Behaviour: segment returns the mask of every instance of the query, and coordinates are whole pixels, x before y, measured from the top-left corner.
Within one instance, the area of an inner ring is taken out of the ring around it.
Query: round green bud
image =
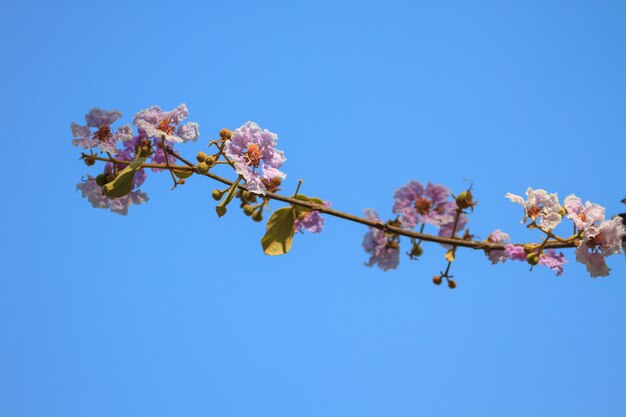
[[[440,276],[434,276],[432,280],[435,285],[440,285],[442,282],[442,277]]]
[[[448,279],[448,286],[451,290],[452,289],[456,288],[457,285],[455,280],[450,279],[449,281]]]
[[[529,253],[526,258],[528,263],[533,266],[538,264],[539,260],[539,254],[537,253]]]
[[[105,185],[107,183],[106,179],[106,174],[102,173],[102,174],[97,175],[95,179],[97,185],[101,186],[101,187]]]
[[[243,200],[249,203],[255,202],[256,201],[256,197],[255,194],[250,192],[246,190],[244,190],[241,195]]]
[[[534,252],[537,247],[537,245],[533,244],[524,244],[523,247],[524,251],[527,255],[533,252]]]
[[[223,192],[219,190],[215,189],[212,192],[212,198],[217,201],[221,200],[222,198]]]
[[[256,210],[252,215],[252,220],[256,222],[261,222],[263,219],[262,211],[260,210]]]
[[[411,250],[410,255],[412,257],[418,257],[422,255],[423,251],[423,250],[421,246],[422,245],[414,244]]]
[[[215,164],[216,160],[214,156],[212,155],[206,155],[204,162],[210,167],[211,167]]]
[[[198,173],[199,174],[203,175],[207,173],[208,173],[209,169],[209,164],[208,166],[205,162],[201,162],[196,165],[196,170]]]
[[[199,152],[196,156],[197,161],[200,162],[205,162],[207,157],[210,156],[203,152]]]
[[[84,163],[88,166],[93,166],[95,164],[96,160],[94,158],[87,156],[86,155],[83,159]]]
[[[247,204],[243,206],[243,211],[246,216],[250,216],[254,213],[255,209],[254,207],[248,204]]]

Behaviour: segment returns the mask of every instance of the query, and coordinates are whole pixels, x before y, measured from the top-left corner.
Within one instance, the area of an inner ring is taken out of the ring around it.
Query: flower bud
[[[442,282],[442,277],[440,276],[434,276],[432,280],[435,285],[440,285]]]
[[[458,207],[462,209],[466,209],[474,206],[475,204],[473,201],[473,196],[471,192],[471,190],[467,190],[460,193],[456,198],[456,202]]]
[[[271,179],[271,183],[277,186],[280,186],[282,182],[282,179],[279,177],[274,177]]]
[[[256,222],[261,222],[263,219],[262,211],[260,210],[258,210],[254,212],[252,216],[252,220],[253,220]]]
[[[422,255],[423,251],[422,247],[418,244],[414,244],[409,255],[411,257],[418,257]]]
[[[539,260],[539,254],[537,253],[529,253],[526,258],[528,263],[533,266],[538,264]]]
[[[212,198],[217,201],[221,200],[224,192],[225,191],[221,191],[217,189],[214,189],[212,192]]]
[[[101,186],[101,187],[105,185],[107,183],[106,179],[106,174],[102,173],[102,174],[97,175],[95,179],[97,185]]]
[[[214,156],[212,155],[206,155],[204,162],[209,166],[209,168],[213,166],[215,164],[216,160]]]
[[[457,285],[455,280],[450,279],[449,281],[448,279],[448,286],[451,290],[452,289],[456,288]]]
[[[524,244],[523,247],[524,251],[527,255],[530,254],[536,250],[537,246],[538,245],[532,244]]]
[[[93,157],[87,156],[86,155],[83,159],[84,163],[88,166],[92,166],[94,165],[96,161]]]
[[[209,167],[205,162],[201,162],[196,165],[196,170],[199,174],[203,175],[209,172]]]
[[[226,128],[222,128],[224,129],[221,129],[220,134],[219,132],[221,138],[226,139],[230,139],[232,136],[232,131]]]
[[[246,216],[250,216],[254,213],[255,209],[254,207],[248,204],[247,204],[243,206],[243,211]]]
[[[210,156],[203,152],[198,152],[198,154],[196,156],[197,161],[200,162],[205,162],[207,157]]]
[[[246,202],[250,202],[248,203],[254,202],[256,201],[256,197],[255,194],[250,192],[246,190],[244,190],[241,195],[242,199]]]

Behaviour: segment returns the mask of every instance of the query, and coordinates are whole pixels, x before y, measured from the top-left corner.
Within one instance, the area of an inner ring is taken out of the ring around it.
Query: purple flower
[[[507,259],[523,261],[526,261],[526,254],[523,247],[511,244],[506,244],[505,247],[505,255]]]
[[[586,265],[588,271],[592,277],[607,276],[610,270],[606,264],[605,258],[613,254],[620,253],[622,246],[622,241],[626,233],[626,229],[623,224],[621,218],[618,216],[610,220],[606,220],[597,226],[590,226],[584,230],[582,243],[576,249],[576,260]]]
[[[539,261],[538,264],[545,266],[556,272],[557,277],[563,274],[563,264],[567,262],[563,253],[548,249],[543,252],[539,257]]]
[[[513,202],[520,204],[524,207],[524,217],[521,223],[525,223],[530,217],[534,222],[536,219],[541,227],[547,230],[552,230],[561,222],[562,216],[562,208],[559,203],[557,193],[549,194],[543,189],[534,190],[529,187],[526,192],[527,198],[526,202],[522,197],[509,193],[504,196]]]
[[[567,211],[567,217],[572,220],[578,229],[583,231],[592,226],[597,222],[602,222],[605,217],[605,208],[596,204],[587,201],[583,207],[582,200],[573,194],[572,194],[564,199],[564,206]]]
[[[511,240],[508,234],[497,229],[488,236],[487,241],[492,244],[501,244]],[[507,258],[506,254],[504,250],[491,250],[487,251],[487,255],[492,264],[495,264],[501,262],[505,262]]]
[[[277,135],[266,129],[262,130],[255,122],[248,122],[234,131],[225,148],[225,153],[234,163],[236,172],[243,177],[247,184],[248,191],[265,196],[267,189],[262,180],[270,181],[273,177],[283,179],[287,176],[278,169],[286,160],[282,151],[276,150]]]
[[[109,209],[116,214],[126,215],[130,206],[142,204],[148,201],[148,197],[147,194],[139,190],[133,191],[129,194],[120,198],[112,199],[106,196],[102,192],[102,187],[97,184],[95,180],[91,179],[77,184],[77,189],[81,191],[84,199],[86,197],[94,208],[100,208]]]
[[[319,211],[313,210],[304,213],[296,219],[295,224],[295,231],[304,233],[304,229],[312,233],[319,233],[322,231],[324,224],[324,219]],[[327,201],[323,203],[326,207],[330,207],[330,203],[331,202]]]
[[[114,134],[109,126],[117,120],[121,118],[121,114],[118,110],[108,111],[97,108],[93,108],[85,115],[86,125],[82,126],[75,123],[71,123],[71,127],[73,138],[71,143],[75,146],[80,146],[85,149],[98,147],[102,152],[108,152],[113,155],[117,153],[116,144],[117,141],[126,141],[133,138],[133,133],[130,125],[120,126]],[[92,128],[97,129],[92,133]]]
[[[140,129],[144,131],[147,137],[159,139],[164,138],[169,142],[178,143],[198,140],[199,134],[199,124],[192,122],[185,124],[180,124],[188,115],[188,110],[185,104],[181,104],[176,108],[170,111],[163,111],[157,106],[153,106],[137,113],[134,117],[133,123]]]
[[[450,194],[447,188],[441,185],[434,185],[429,182],[425,190],[419,181],[410,181],[408,184],[396,190],[394,194],[395,202],[394,200],[393,212],[400,214],[399,219],[403,228],[412,229],[419,223],[427,223],[436,226],[441,226],[454,220],[454,212],[456,208],[456,204],[452,201],[447,201]]]
[[[376,264],[383,270],[395,269],[399,263],[399,247],[397,242],[386,235],[384,231],[371,227],[365,236],[362,244],[366,252],[371,255],[369,261],[366,265],[371,267]],[[380,221],[376,211],[372,209],[366,209],[365,214],[368,219],[375,221]]]

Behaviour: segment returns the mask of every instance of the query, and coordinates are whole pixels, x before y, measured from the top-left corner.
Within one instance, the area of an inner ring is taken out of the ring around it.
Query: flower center
[[[107,141],[112,137],[112,133],[110,127],[107,125],[103,125],[99,127],[99,129],[93,134],[93,138],[96,139],[101,142],[105,142]]]
[[[259,166],[261,158],[261,151],[258,145],[253,143],[247,144],[246,153],[244,159],[247,163],[255,168]]]
[[[172,117],[168,118],[164,118],[160,120],[157,126],[158,129],[169,135],[173,134],[175,130],[175,126],[173,125],[172,124]]]
[[[528,216],[533,219],[537,218],[540,213],[541,213],[542,209],[541,207],[537,206],[533,206],[528,209]]]
[[[597,249],[598,246],[601,246],[602,239],[602,231],[595,236],[591,237],[588,241],[588,245],[593,251],[593,249]]]
[[[578,216],[583,222],[586,222],[587,219],[585,214],[583,213],[579,213]]]
[[[421,215],[425,215],[429,213],[431,209],[432,203],[429,199],[425,198],[417,198],[415,202],[414,206],[417,212]]]

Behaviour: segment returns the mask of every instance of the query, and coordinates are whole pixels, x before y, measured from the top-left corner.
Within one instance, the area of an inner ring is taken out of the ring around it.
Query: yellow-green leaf
[[[445,259],[450,262],[452,262],[455,260],[455,256],[454,249],[451,249],[447,251],[445,255]]]
[[[173,173],[179,178],[184,179],[189,178],[193,173],[193,171],[192,170],[188,170],[172,169]]]
[[[285,207],[275,211],[267,222],[266,233],[261,240],[262,246],[266,255],[274,256],[286,254],[291,249],[295,227],[294,225],[296,218],[295,210],[291,207]]]
[[[114,180],[108,183],[103,186],[103,194],[111,198],[119,198],[128,194],[132,191],[134,174],[142,164],[145,159],[141,158],[128,165],[128,166],[118,173]]]

